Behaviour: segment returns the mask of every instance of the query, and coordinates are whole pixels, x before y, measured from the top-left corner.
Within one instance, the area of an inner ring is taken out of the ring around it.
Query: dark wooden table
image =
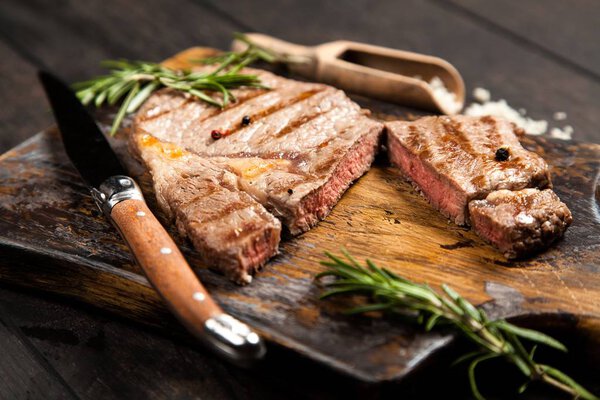
[[[4,0],[0,5],[0,148],[3,152],[53,123],[34,71],[39,68],[52,69],[73,82],[99,72],[99,60],[120,57],[158,61],[192,45],[227,48],[233,31],[259,31],[303,44],[313,44],[343,38],[432,54],[448,59],[461,71],[470,90],[478,85],[490,89],[494,98],[506,98],[515,108],[526,108],[531,117],[550,120],[551,126],[573,125],[576,139],[600,143],[600,27],[600,3],[594,0],[560,1],[515,1],[437,0],[328,2],[316,0],[270,2],[237,0],[231,1],[104,0],[84,1]],[[347,398],[436,398],[440,392],[450,398],[469,398],[463,369],[448,369],[446,362],[430,366],[409,382],[371,387],[334,374],[281,349],[273,349],[269,361],[251,371],[242,370],[219,361],[194,344],[183,343],[164,334],[152,332],[93,309],[9,287],[0,287],[0,398],[12,399],[83,398],[191,398],[214,399]],[[482,370],[482,380],[493,398],[513,398],[502,382],[510,373],[497,366]],[[583,381],[598,389],[597,374],[582,374]],[[554,122],[551,116],[557,111],[567,112],[567,121]],[[558,398],[543,392],[534,392],[524,398]],[[576,356],[557,361],[576,365]]]

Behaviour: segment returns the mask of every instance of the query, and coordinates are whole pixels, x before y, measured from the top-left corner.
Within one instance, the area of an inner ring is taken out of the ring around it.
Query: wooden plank
[[[486,2],[471,0],[454,0],[445,4],[453,3],[448,7],[455,7],[456,11],[472,18],[490,29],[502,31],[512,37],[517,41],[529,46],[533,52],[543,52],[549,57],[571,66],[574,70],[592,77],[596,80],[600,79],[600,44],[598,40],[598,25],[600,18],[600,3],[593,0],[575,0],[567,2],[556,0],[549,0],[542,2],[533,0]]]
[[[515,108],[525,108],[533,118],[550,120],[551,125],[563,126],[565,122],[553,123],[551,118],[556,111],[566,111],[569,117],[568,122],[575,130],[574,138],[599,143],[600,139],[596,129],[600,124],[600,115],[597,111],[597,106],[600,102],[600,82],[578,74],[542,54],[536,53],[498,32],[487,30],[470,18],[456,13],[437,3],[409,0],[399,6],[394,2],[374,2],[366,0],[359,0],[341,5],[337,3],[308,0],[301,2],[281,2],[274,4],[265,0],[252,1],[233,0],[226,3],[212,2],[212,6],[224,12],[235,10],[235,15],[243,16],[243,22],[262,32],[296,43],[312,45],[339,39],[354,40],[439,56],[448,60],[459,69],[466,81],[468,92],[478,86],[488,88],[495,99],[504,98]]]
[[[35,67],[23,59],[4,43],[0,41],[0,76],[3,76],[0,80],[0,119],[3,123],[0,127],[0,151],[4,152],[20,143],[33,134],[49,126],[52,121],[42,90],[37,81],[35,73]]]
[[[14,325],[11,317],[6,313],[4,304],[0,304],[0,340],[3,350],[0,360],[0,399],[45,399],[49,398],[76,399],[77,397],[72,390],[31,344],[18,327]]]

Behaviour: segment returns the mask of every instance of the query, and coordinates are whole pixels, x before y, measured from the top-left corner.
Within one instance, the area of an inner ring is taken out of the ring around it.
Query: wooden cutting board
[[[248,287],[237,286],[203,266],[189,243],[173,234],[202,280],[227,312],[251,324],[269,340],[362,380],[372,382],[399,379],[412,371],[452,339],[449,334],[427,333],[393,319],[343,316],[344,301],[318,301],[319,290],[312,278],[323,269],[319,264],[324,251],[338,252],[342,245],[360,259],[368,258],[410,279],[435,285],[446,282],[477,305],[484,304],[493,316],[519,317],[553,325],[559,322],[598,344],[600,333],[600,190],[598,184],[600,165],[600,145],[527,137],[524,144],[541,155],[551,164],[555,190],[573,212],[574,220],[563,241],[547,252],[529,260],[511,263],[467,229],[453,225],[431,208],[381,156],[370,171],[349,189],[332,213],[314,229],[301,236],[282,240],[280,255],[271,261]],[[84,302],[127,318],[164,329],[181,330],[134,262],[126,246],[112,226],[97,210],[85,186],[67,159],[56,131],[49,128],[0,157],[0,281],[53,293]],[[152,208],[157,211],[147,175],[128,155],[124,147],[124,135],[120,134],[113,143],[142,185]],[[374,110],[377,117],[390,118],[386,114],[399,112],[397,108],[364,100],[364,105]],[[184,59],[204,50],[193,50],[184,54]]]

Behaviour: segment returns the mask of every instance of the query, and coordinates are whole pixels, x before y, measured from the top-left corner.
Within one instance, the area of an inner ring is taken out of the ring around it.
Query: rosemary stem
[[[551,377],[544,373],[542,373],[541,376],[541,380],[550,385],[555,387],[560,390],[569,394],[575,397],[577,397],[588,398],[583,396],[582,396],[573,388],[561,382],[556,379]]]

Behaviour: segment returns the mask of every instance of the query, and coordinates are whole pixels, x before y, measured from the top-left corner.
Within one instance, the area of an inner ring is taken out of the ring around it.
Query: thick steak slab
[[[518,191],[501,190],[493,192],[483,200],[476,200],[469,203],[471,225],[479,235],[498,248],[508,258],[516,258],[533,253],[547,247],[562,236],[572,221],[572,215],[567,207],[552,190],[523,189]]]
[[[422,118],[413,122],[390,122],[386,124],[389,155],[392,164],[399,167],[436,208],[459,225],[468,224],[468,205],[471,200],[484,198],[493,191],[503,189],[515,190],[534,187],[541,188],[552,187],[547,164],[541,157],[523,148],[519,142],[515,126],[506,120],[492,117],[443,116]],[[505,162],[496,160],[496,151],[501,148],[508,149],[509,157]]]
[[[207,265],[222,272],[231,279],[239,283],[249,283],[254,272],[277,252],[281,229],[281,223],[268,212],[248,194],[238,189],[235,175],[208,160],[192,154],[172,144],[161,142],[148,134],[133,134],[131,142],[140,156],[145,162],[152,176],[155,191],[160,207],[175,221],[180,234],[189,237],[196,248],[200,250],[200,256]]]
[[[238,100],[222,110],[172,90],[163,90],[150,97],[135,117],[132,147],[156,177],[163,173],[157,169],[173,169],[171,159],[161,164],[151,163],[142,141],[134,138],[151,137],[161,143],[175,145],[186,154],[187,173],[197,176],[202,175],[206,164],[231,179],[231,184],[238,192],[246,194],[283,222],[293,236],[307,231],[328,214],[351,183],[368,170],[378,149],[383,125],[366,117],[367,112],[354,103],[341,91],[326,85],[300,82],[279,77],[265,71],[248,69],[244,72],[257,74],[271,90],[253,89],[240,89],[232,91]],[[173,184],[168,188],[155,184],[156,194],[162,208],[175,216],[183,208],[177,201],[182,195],[174,192]],[[201,254],[205,251],[203,235],[207,232],[187,228],[185,231]],[[210,135],[216,129],[223,136],[217,140]],[[254,260],[240,260],[240,265],[254,265]],[[160,201],[169,197],[171,202]]]

